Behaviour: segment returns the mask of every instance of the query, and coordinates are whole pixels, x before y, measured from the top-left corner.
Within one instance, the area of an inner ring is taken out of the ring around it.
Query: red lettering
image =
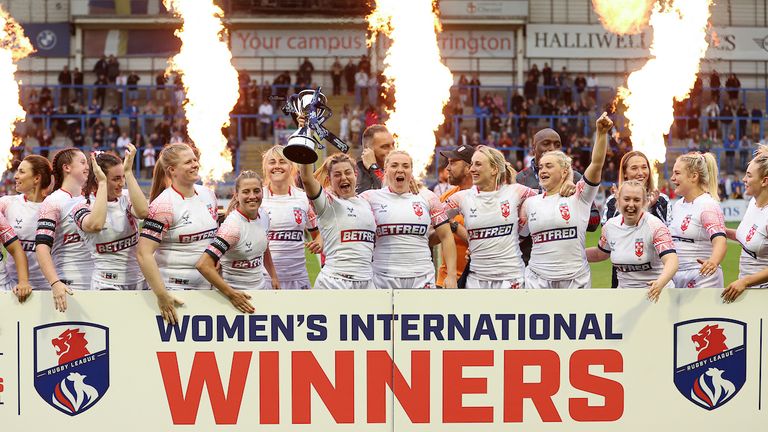
[[[312,352],[307,351],[292,352],[292,418],[293,424],[311,424],[311,390],[313,386],[337,423],[354,423],[354,351],[335,351],[335,387],[330,381]]]
[[[387,351],[367,351],[367,401],[368,423],[386,423],[386,385],[391,389],[412,423],[430,423],[430,351],[411,351],[411,380],[412,386],[409,386],[399,369],[395,364]]]
[[[552,396],[558,392],[560,385],[560,359],[556,352],[548,350],[509,350],[504,352],[504,422],[513,422],[518,423],[523,421],[523,399],[531,399],[535,406],[543,422],[560,422],[561,418],[552,400]],[[540,370],[540,382],[534,383],[524,382],[524,366],[538,366]]]
[[[233,354],[228,390],[225,397],[215,353],[211,352],[196,352],[194,358],[187,387],[187,393],[183,394],[176,352],[156,352],[169,406],[174,424],[195,424],[197,414],[204,385],[207,389],[210,402],[216,424],[236,424],[238,418],[249,367],[253,352],[237,352]]]
[[[3,378],[0,378],[0,393],[2,393],[4,391]]]
[[[443,423],[493,423],[493,407],[465,407],[462,403],[462,395],[467,394],[487,394],[487,378],[463,378],[463,370],[464,366],[494,366],[494,352],[490,350],[474,351],[443,351]]]
[[[279,424],[279,353],[275,351],[263,351],[259,353],[260,411],[260,424]]]
[[[569,411],[572,418],[577,421],[614,421],[622,418],[624,406],[624,389],[620,382],[589,374],[589,365],[602,365],[604,372],[609,373],[623,372],[623,358],[620,352],[613,350],[580,350],[573,353],[570,359],[570,383],[576,389],[603,396],[605,401],[603,406],[590,406],[587,398],[569,398]]]

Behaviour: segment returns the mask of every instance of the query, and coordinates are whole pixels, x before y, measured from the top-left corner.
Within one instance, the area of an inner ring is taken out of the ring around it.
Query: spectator
[[[538,86],[540,76],[541,74],[538,68],[537,64],[533,64],[531,68],[528,73],[528,76],[532,77],[533,79],[537,84]]]
[[[461,74],[458,81],[457,86],[458,84],[458,89],[459,101],[462,106],[466,106],[468,99],[469,87],[468,89],[469,82],[465,74]]]
[[[356,76],[357,68],[353,62],[352,58],[350,58],[344,68],[343,72],[346,83],[347,89],[347,94],[353,94],[355,91]]]
[[[448,176],[447,167],[443,165],[440,169],[438,173],[438,181],[431,190],[439,197],[441,196],[451,188],[451,186],[448,182]]]
[[[739,145],[735,134],[731,133],[723,141],[723,147],[725,151],[726,167],[726,174],[734,174],[734,165],[735,153]]]
[[[738,98],[739,91],[741,87],[741,83],[735,74],[731,74],[724,84],[726,88],[730,99],[732,102]]]
[[[358,70],[362,70],[363,71],[368,75],[370,75],[371,71],[371,66],[370,61],[367,55],[363,54],[358,64]]]
[[[595,74],[596,73],[591,73],[589,77],[587,79],[587,87],[592,91],[592,95],[591,96],[593,100],[597,100],[598,92],[599,81]]]
[[[96,87],[96,97],[98,100],[100,107],[103,107],[105,103],[106,91],[106,87],[108,83],[105,75],[99,75],[97,79],[94,83]]]
[[[129,120],[129,132],[131,136],[135,136],[138,131],[138,122],[140,111],[136,100],[133,100],[128,108]]]
[[[105,55],[102,55],[99,60],[95,63],[93,70],[94,73],[97,77],[103,75],[106,77],[107,75],[108,70],[107,65],[107,59]]]
[[[125,99],[124,100],[127,83],[127,75],[120,73],[115,79],[114,83],[115,85],[118,97],[117,102],[119,110],[121,110],[124,108],[125,104],[124,105]]]
[[[348,142],[350,138],[350,113],[348,105],[345,104],[340,117],[339,136],[340,139],[345,142]]]
[[[537,98],[538,90],[536,83],[530,75],[524,85],[524,91],[523,89],[524,96],[526,100],[534,100]]]
[[[363,151],[360,159],[357,163],[357,186],[356,190],[358,194],[371,189],[381,189],[384,172],[384,162],[387,156],[394,148],[394,138],[384,125],[379,124],[375,124],[367,127],[363,134]]]
[[[129,73],[126,79],[126,83],[128,87],[128,96],[129,100],[134,101],[138,99],[139,95],[137,85],[141,78],[133,71]]]
[[[552,92],[552,88],[555,84],[553,72],[549,64],[545,62],[542,72],[543,79],[544,93],[546,97],[551,97]],[[526,96],[526,99],[535,99],[539,96],[534,94],[534,97],[530,97]]]
[[[331,75],[333,86],[333,95],[336,96],[341,94],[341,80],[343,75],[344,69],[340,62],[338,57],[335,57],[335,60],[331,67]]]
[[[369,105],[373,106],[377,106],[379,103],[378,99],[379,93],[379,82],[377,76],[371,75],[368,80],[368,101]]]
[[[745,105],[741,104],[738,109],[736,113],[738,120],[737,137],[739,140],[748,133],[747,126],[750,114]]]
[[[157,141],[157,134],[153,133],[149,141],[144,148],[142,155],[143,157],[143,167],[145,174],[145,178],[151,178],[154,167],[156,163],[156,149],[153,143]]]
[[[711,93],[711,99],[717,104],[719,104],[720,98],[720,92],[721,82],[720,77],[717,71],[713,69],[710,74],[709,85]]]
[[[116,78],[120,75],[120,66],[119,62],[114,55],[110,55],[107,64],[106,74],[109,82],[114,84],[116,82]]]
[[[156,91],[155,92],[155,99],[159,101],[164,101],[167,97],[165,88],[167,81],[167,79],[165,75],[165,71],[159,71],[155,78]]]
[[[73,146],[81,149],[84,147],[85,143],[85,138],[80,128],[78,127],[79,128],[75,128],[73,134],[71,138],[73,145]]]
[[[734,112],[731,107],[730,103],[725,103],[721,112],[722,137],[726,137],[732,133]]]
[[[350,120],[351,147],[355,147],[360,146],[361,142],[361,134],[363,130],[363,124],[358,112],[356,115],[354,112]]]
[[[753,142],[746,135],[741,138],[739,142],[740,163],[739,166],[742,171],[746,171],[749,161],[752,156],[753,146]]]
[[[267,99],[263,99],[262,103],[259,107],[258,116],[259,114],[260,132],[260,137],[262,141],[266,141],[267,137],[270,133],[270,128],[272,124],[272,118],[274,111],[272,106]]]
[[[469,82],[471,99],[473,106],[477,105],[479,101],[479,95],[481,83],[477,74],[473,74],[472,80]]]
[[[119,137],[117,138],[116,143],[115,149],[116,149],[119,156],[123,157],[125,150],[130,143],[131,145],[131,140],[127,132],[123,131]]]
[[[84,76],[82,72],[77,68],[75,68],[72,74],[72,82],[75,87],[75,97],[77,102],[81,104],[84,102],[83,97]]]
[[[718,120],[717,118],[720,114],[720,109],[718,105],[713,98],[705,109],[704,114],[707,118],[707,134],[709,138],[713,140],[717,139]]]
[[[752,126],[751,134],[753,139],[759,139],[761,135],[760,133],[761,129],[761,126],[763,118],[763,114],[758,106],[754,106],[751,112],[751,116],[752,118],[751,122]]]
[[[58,78],[58,82],[60,87],[60,103],[65,104],[69,103],[70,88],[73,82],[71,73],[68,66],[65,65],[62,70],[59,74]]]
[[[367,91],[369,78],[367,73],[363,69],[358,69],[358,71],[355,75],[355,102],[356,106],[361,106],[363,100],[367,99]]]

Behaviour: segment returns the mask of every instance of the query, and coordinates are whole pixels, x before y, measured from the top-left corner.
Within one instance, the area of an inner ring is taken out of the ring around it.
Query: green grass
[[[725,258],[721,265],[724,272],[724,279],[726,287],[731,282],[737,279],[738,275],[739,260],[741,249],[739,243],[728,240],[728,250]],[[611,286],[611,264],[609,260],[603,262],[591,264],[592,278],[592,287],[606,288]],[[307,266],[311,283],[313,284],[320,270],[319,261],[316,256],[306,251],[307,262]],[[587,247],[597,246],[599,240],[600,232],[587,232],[586,243]],[[728,228],[737,228],[738,222],[726,222]]]

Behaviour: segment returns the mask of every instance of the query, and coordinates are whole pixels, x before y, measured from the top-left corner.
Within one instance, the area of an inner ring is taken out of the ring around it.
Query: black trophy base
[[[318,156],[314,149],[304,145],[298,144],[289,145],[284,146],[283,152],[286,158],[293,162],[301,164],[313,164],[318,160]]]

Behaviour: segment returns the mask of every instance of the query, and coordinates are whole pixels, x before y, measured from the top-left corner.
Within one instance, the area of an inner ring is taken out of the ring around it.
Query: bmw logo
[[[768,36],[765,37],[761,39],[757,38],[753,39],[756,44],[761,48],[766,51],[768,51]]]
[[[37,47],[42,50],[49,50],[53,49],[56,45],[57,41],[57,35],[52,31],[47,29],[40,32],[36,37]]]

